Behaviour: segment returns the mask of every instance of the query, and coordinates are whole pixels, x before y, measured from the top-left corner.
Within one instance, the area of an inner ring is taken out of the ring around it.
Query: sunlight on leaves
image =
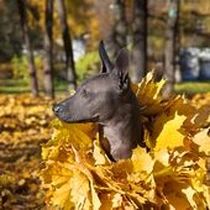
[[[153,72],[149,72],[139,85],[132,84],[132,88],[138,99],[139,104],[142,108],[142,121],[144,129],[144,139],[149,149],[138,147],[134,149],[130,159],[122,160],[115,162],[110,161],[100,146],[99,132],[96,124],[66,124],[56,120],[53,123],[54,132],[51,139],[42,148],[42,155],[45,162],[45,167],[42,171],[42,177],[44,186],[48,189],[46,199],[49,206],[56,207],[63,209],[92,209],[96,210],[100,209],[104,210],[115,209],[150,209],[154,208],[161,209],[206,209],[209,205],[209,187],[205,184],[206,170],[206,159],[210,152],[209,125],[209,117],[204,117],[208,111],[192,106],[183,96],[175,96],[166,101],[160,94],[166,81],[154,82]]]

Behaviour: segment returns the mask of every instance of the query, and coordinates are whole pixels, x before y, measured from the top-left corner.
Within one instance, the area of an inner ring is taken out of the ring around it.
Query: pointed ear
[[[113,65],[110,60],[105,49],[103,41],[101,41],[99,45],[99,53],[102,64],[100,73],[106,73],[111,72],[112,68],[113,70]]]
[[[115,64],[114,69],[112,73],[114,76],[119,82],[120,88],[123,89],[127,89],[129,86],[128,67],[129,69],[129,58],[128,51],[124,48],[122,49],[121,49],[119,53],[115,62]]]

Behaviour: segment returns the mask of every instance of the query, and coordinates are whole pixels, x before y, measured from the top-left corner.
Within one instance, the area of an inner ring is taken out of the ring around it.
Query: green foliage
[[[98,53],[97,51],[94,51],[87,53],[76,62],[76,72],[78,76],[78,79],[81,80],[85,79],[85,77],[89,74],[91,74],[97,72],[99,68],[99,58]]]
[[[194,94],[198,93],[202,93],[209,92],[210,90],[210,83],[208,82],[183,82],[181,83],[175,84],[175,89],[176,93]]]
[[[24,81],[28,80],[28,62],[26,56],[24,56],[20,57],[15,55],[12,59],[11,61],[13,70],[13,75],[14,79],[23,79]]]
[[[16,56],[16,55],[12,58],[11,62],[12,64],[13,74],[13,78],[16,79],[22,79],[23,81],[28,83],[29,81],[28,65],[29,66],[28,60],[26,55],[20,56]],[[39,55],[35,57],[35,64],[37,69],[38,79],[42,78],[41,77],[41,71],[43,68],[42,59]]]
[[[21,93],[26,92],[30,92],[30,89],[27,83],[27,82],[22,79],[2,79],[4,80],[0,80],[0,93],[9,94]]]

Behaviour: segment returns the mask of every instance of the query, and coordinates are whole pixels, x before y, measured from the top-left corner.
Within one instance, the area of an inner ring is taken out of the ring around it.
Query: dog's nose
[[[63,108],[62,107],[61,105],[53,105],[53,110],[56,114],[57,113],[61,112]]]

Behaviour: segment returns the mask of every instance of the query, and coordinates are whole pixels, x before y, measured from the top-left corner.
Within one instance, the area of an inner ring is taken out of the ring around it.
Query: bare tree
[[[29,30],[27,22],[26,5],[26,1],[24,0],[17,0],[18,12],[19,12],[20,20],[21,27],[23,35],[23,39],[24,39],[27,50],[27,54],[29,66],[29,73],[30,79],[31,91],[34,96],[37,96],[38,94],[38,84],[37,80],[36,69],[34,60],[33,49],[29,34]]]
[[[125,1],[123,0],[114,0],[113,5],[112,3],[111,7],[113,11],[113,24],[111,32],[109,37],[108,44],[110,51],[112,57],[116,56],[119,50],[120,49],[126,46],[127,28],[126,18],[125,13]]]
[[[165,87],[165,89],[163,93],[165,97],[168,97],[169,94],[174,91],[173,90],[175,81],[175,65],[176,51],[177,47],[176,45],[177,33],[178,21],[180,4],[180,0],[170,0],[169,3],[168,10],[168,14],[165,38],[166,39],[165,44],[165,50],[164,54],[165,60],[165,65],[164,72],[166,80],[167,78],[167,83]]]
[[[133,40],[133,46],[132,57],[133,69],[134,69],[132,77],[133,82],[139,82],[140,79],[146,74],[147,68],[147,25],[148,9],[147,0],[134,0],[133,10],[134,14],[133,22],[132,26]]]
[[[53,4],[54,0],[45,0],[45,25],[44,44],[45,53],[44,60],[44,82],[45,90],[46,94],[52,98],[54,98],[54,94],[53,75],[53,29],[52,31],[53,23]]]
[[[70,87],[76,88],[77,84],[76,81],[76,77],[75,66],[73,56],[73,52],[71,38],[67,21],[67,17],[65,4],[64,0],[57,0],[57,4],[58,12],[60,19],[61,26],[62,30],[62,34],[64,46],[66,56],[66,60],[67,78],[68,82]]]

